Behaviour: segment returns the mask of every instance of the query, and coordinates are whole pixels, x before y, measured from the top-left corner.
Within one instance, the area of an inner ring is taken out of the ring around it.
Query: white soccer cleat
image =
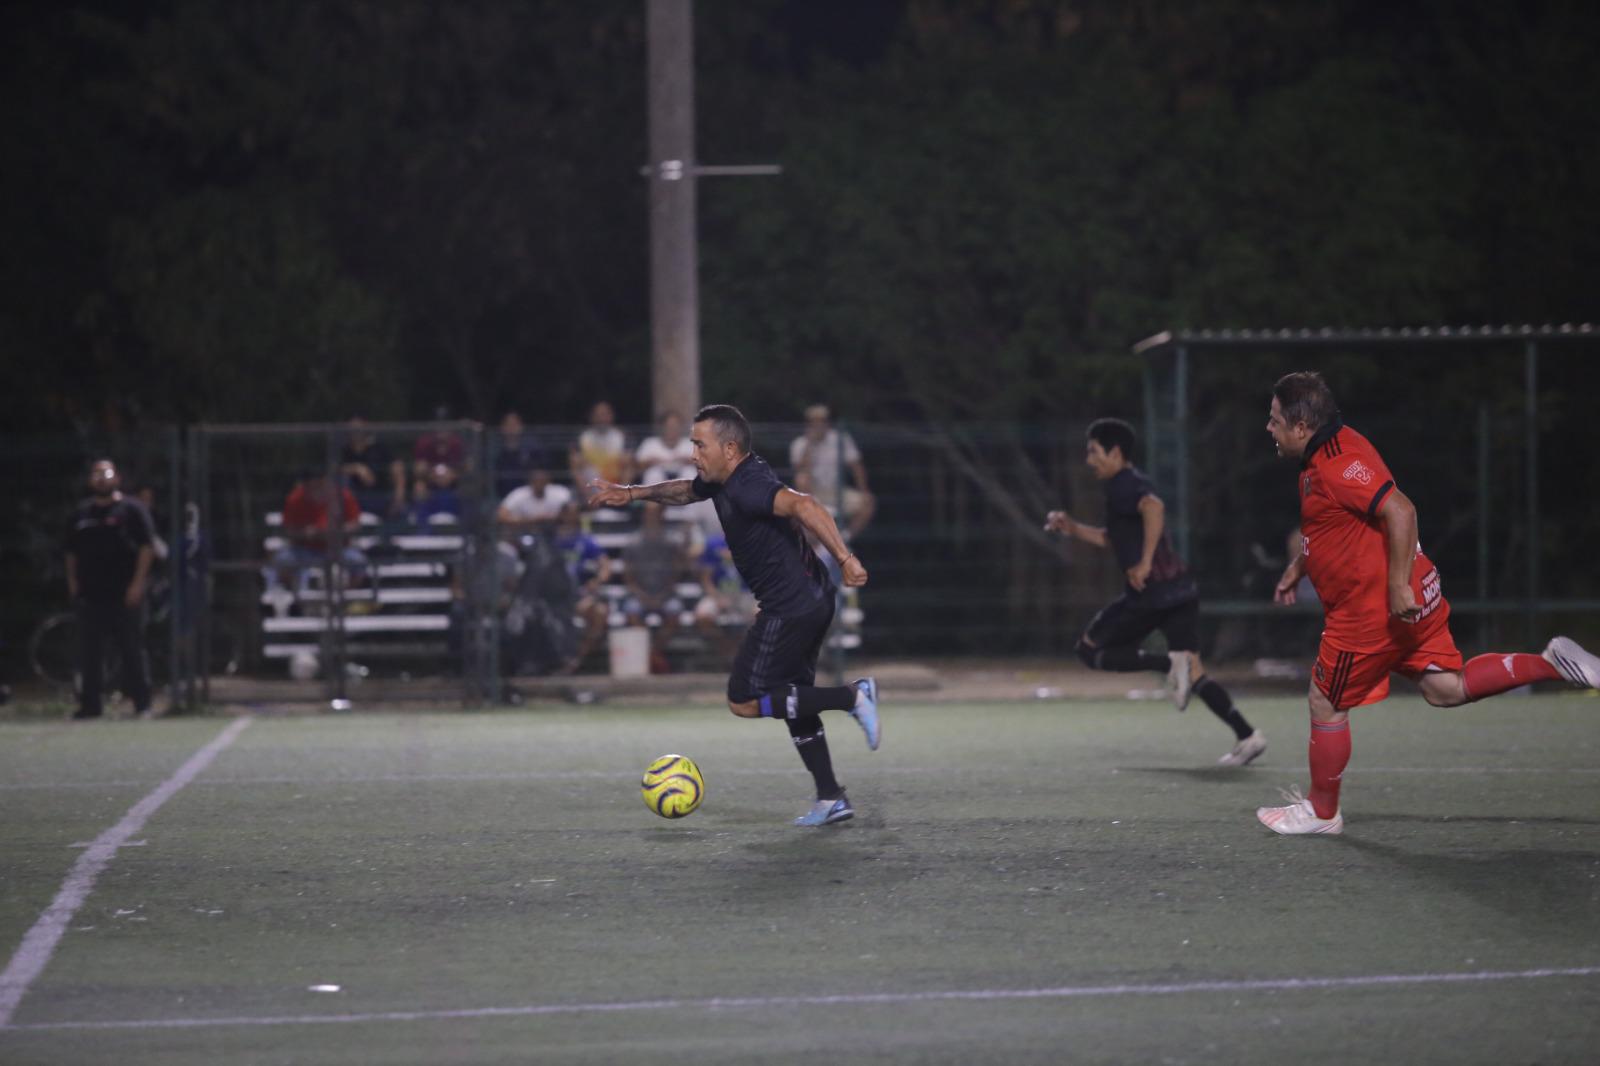
[[[1261,729],[1257,729],[1247,737],[1238,741],[1232,749],[1217,760],[1217,765],[1225,767],[1243,767],[1252,762],[1267,749],[1267,741]]]
[[[1558,636],[1549,641],[1541,656],[1558,670],[1564,679],[1575,686],[1600,690],[1600,658],[1588,652],[1571,639],[1564,636]]]
[[[1306,835],[1310,834],[1339,835],[1343,829],[1342,814],[1338,812],[1330,819],[1324,819],[1317,816],[1310,801],[1296,787],[1282,791],[1284,798],[1290,801],[1289,806],[1257,808],[1258,821],[1274,832],[1285,835]]]
[[[1181,712],[1186,710],[1192,689],[1191,665],[1188,652],[1169,652],[1170,666],[1168,676],[1168,681],[1172,688],[1172,697],[1175,707]]]

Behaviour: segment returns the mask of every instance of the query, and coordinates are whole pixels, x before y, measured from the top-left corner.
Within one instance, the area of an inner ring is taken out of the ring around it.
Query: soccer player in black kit
[[[1123,595],[1095,615],[1075,648],[1084,663],[1094,669],[1127,672],[1147,670],[1168,673],[1174,688],[1174,700],[1179,710],[1185,710],[1191,692],[1200,696],[1217,717],[1235,733],[1236,744],[1217,761],[1222,766],[1247,766],[1267,748],[1264,733],[1251,727],[1221,684],[1206,676],[1198,654],[1199,593],[1195,580],[1171,546],[1164,524],[1164,506],[1148,477],[1131,462],[1137,436],[1128,422],[1102,417],[1091,424],[1087,432],[1086,461],[1106,492],[1106,526],[1085,526],[1061,510],[1048,513],[1045,528],[1102,547],[1111,547],[1128,580]],[[1142,641],[1158,628],[1166,635],[1169,652],[1163,655],[1142,650]]]
[[[835,611],[836,588],[806,539],[807,532],[836,557],[846,586],[863,587],[869,578],[864,565],[845,546],[832,517],[813,497],[783,486],[765,459],[752,453],[750,426],[738,408],[717,403],[700,409],[690,432],[697,477],[647,485],[620,485],[598,479],[589,483],[589,505],[618,507],[641,501],[684,506],[709,497],[717,512],[736,567],[761,607],[736,655],[726,690],[730,709],[737,717],[783,719],[803,762],[815,781],[817,799],[796,825],[820,826],[850,819],[855,810],[835,778],[820,713],[829,709],[849,713],[865,731],[868,747],[876,751],[881,738],[876,680],[866,677],[846,686],[816,687],[816,663]]]

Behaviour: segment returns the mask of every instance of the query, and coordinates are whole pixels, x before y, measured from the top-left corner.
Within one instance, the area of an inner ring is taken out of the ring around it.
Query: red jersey
[[[1325,608],[1325,641],[1332,647],[1363,653],[1414,642],[1421,633],[1443,623],[1449,614],[1436,568],[1417,545],[1410,583],[1423,612],[1410,624],[1390,617],[1388,601],[1388,547],[1379,506],[1395,487],[1393,477],[1371,442],[1354,430],[1337,422],[1318,431],[1309,441],[1299,478],[1303,548],[1306,570]]]
[[[282,514],[282,525],[289,530],[312,530],[322,533],[329,529],[329,501],[318,498],[301,483],[291,490],[286,500]],[[345,526],[356,522],[360,515],[360,509],[350,489],[340,487]],[[312,548],[326,548],[327,541],[325,536],[312,536],[303,543]]]

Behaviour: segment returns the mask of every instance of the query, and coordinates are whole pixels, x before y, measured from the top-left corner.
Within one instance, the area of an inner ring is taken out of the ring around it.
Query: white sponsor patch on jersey
[[[1363,485],[1369,484],[1373,478],[1373,471],[1367,467],[1358,459],[1353,459],[1343,472],[1342,477],[1347,480],[1353,480]]]

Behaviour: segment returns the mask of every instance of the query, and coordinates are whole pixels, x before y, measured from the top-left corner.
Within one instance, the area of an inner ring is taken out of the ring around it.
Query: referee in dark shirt
[[[1235,735],[1235,745],[1217,761],[1222,766],[1246,766],[1266,749],[1265,736],[1249,724],[1221,684],[1206,676],[1198,654],[1199,595],[1195,579],[1173,549],[1164,525],[1164,506],[1148,477],[1131,462],[1137,436],[1128,422],[1104,417],[1092,423],[1087,431],[1086,462],[1105,488],[1106,526],[1091,528],[1059,510],[1047,515],[1046,528],[1113,551],[1128,580],[1123,595],[1101,610],[1091,621],[1075,649],[1084,663],[1094,669],[1129,672],[1147,670],[1168,673],[1174,686],[1174,699],[1179,710],[1185,710],[1192,690]],[[1169,651],[1165,654],[1148,653],[1140,647],[1145,638],[1158,629],[1165,635]]]
[[[814,804],[795,824],[818,827],[852,818],[854,808],[834,776],[820,713],[831,709],[850,713],[865,731],[869,748],[876,750],[880,740],[876,680],[866,677],[846,686],[815,686],[817,659],[834,615],[836,590],[828,573],[807,542],[807,532],[826,547],[839,563],[846,586],[865,586],[869,575],[859,559],[846,548],[831,515],[812,497],[783,486],[765,460],[750,451],[751,429],[738,408],[721,404],[705,406],[695,416],[691,436],[697,477],[646,485],[619,485],[599,479],[590,483],[590,506],[622,506],[639,500],[681,506],[710,498],[717,512],[736,568],[759,602],[760,611],[737,651],[726,691],[731,712],[743,718],[771,717],[783,719],[817,790]]]
[[[142,638],[146,584],[154,556],[152,519],[139,500],[121,494],[119,474],[110,459],[93,462],[88,480],[91,496],[79,505],[65,543],[69,594],[79,615],[81,688],[76,720],[102,716],[104,646],[107,641],[116,642],[122,665],[122,685],[139,715],[147,714],[151,705],[151,690]]]

